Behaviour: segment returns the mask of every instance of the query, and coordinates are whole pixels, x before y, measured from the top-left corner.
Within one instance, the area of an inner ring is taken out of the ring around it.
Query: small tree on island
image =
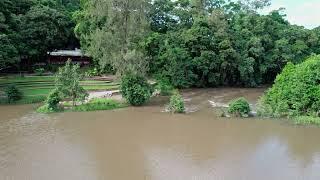
[[[131,73],[128,73],[122,77],[121,81],[120,90],[122,94],[122,96],[126,99],[128,103],[134,106],[140,106],[147,102],[150,98],[152,95],[153,89],[144,76]]]
[[[173,113],[185,113],[185,105],[183,97],[182,97],[178,91],[177,91],[170,97],[170,101],[168,106],[168,110]]]
[[[88,95],[87,91],[82,87],[80,86],[80,82],[83,78],[83,76],[79,71],[80,68],[78,64],[72,65],[71,60],[69,59],[64,67],[60,68],[59,67],[59,71],[56,76],[56,87],[57,89],[61,94],[64,98],[70,98],[72,101],[72,105],[75,106],[77,101],[84,101],[85,99]]]

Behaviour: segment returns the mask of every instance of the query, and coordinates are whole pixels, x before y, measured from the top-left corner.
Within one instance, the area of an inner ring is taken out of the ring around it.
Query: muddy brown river
[[[314,127],[297,127],[289,124],[284,121],[256,119],[226,119],[217,117],[218,112],[211,107],[208,100],[221,103],[228,102],[231,98],[245,96],[253,105],[265,89],[221,89],[186,90],[184,96],[190,113],[182,115],[175,115],[163,112],[167,98],[157,98],[151,101],[147,106],[106,111],[78,113],[66,113],[43,115],[34,112],[35,105],[9,106],[0,106],[0,180],[320,180],[320,128]]]

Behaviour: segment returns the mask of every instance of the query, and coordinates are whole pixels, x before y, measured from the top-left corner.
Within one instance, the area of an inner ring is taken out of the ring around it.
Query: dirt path
[[[89,92],[89,95],[88,100],[89,100],[96,98],[110,98],[118,100],[122,100],[122,97],[119,90],[113,90],[109,91],[93,91]]]

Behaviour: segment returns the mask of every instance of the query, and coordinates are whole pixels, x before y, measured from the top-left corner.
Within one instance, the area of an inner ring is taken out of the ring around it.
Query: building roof
[[[48,52],[48,55],[55,56],[70,56],[79,57],[86,56],[80,49],[77,49],[73,50],[59,50],[51,52]]]

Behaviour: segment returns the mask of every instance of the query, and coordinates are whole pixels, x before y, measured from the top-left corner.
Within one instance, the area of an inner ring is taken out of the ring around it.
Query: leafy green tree
[[[19,63],[23,57],[25,60],[26,58],[34,61],[43,61],[47,51],[62,48],[69,46],[74,46],[78,44],[73,33],[74,23],[72,22],[71,15],[79,6],[79,0],[67,0],[63,1],[59,0],[1,0],[0,5],[0,70],[5,70],[12,67],[19,68]]]
[[[73,106],[76,106],[76,102],[79,101],[84,101],[88,95],[88,94],[84,88],[80,85],[80,81],[81,81],[83,77],[79,71],[79,67],[80,68],[78,64],[74,65],[73,66],[71,60],[68,60],[65,66],[59,69],[59,71],[57,75],[56,76],[56,87],[57,89],[61,94],[64,98],[69,98],[72,100]]]
[[[177,20],[174,19],[172,15],[173,14],[174,4],[175,4],[173,1],[169,0],[154,0],[153,4],[150,8],[148,15],[150,23],[151,30],[154,32],[162,33],[166,33],[167,31],[172,29],[175,24],[177,24]]]
[[[14,66],[19,60],[18,50],[10,40],[7,35],[3,34],[0,34],[0,71],[4,70],[9,67],[12,66]]]
[[[12,67],[16,67],[20,59],[19,49],[22,42],[20,38],[21,36],[19,26],[21,17],[26,13],[33,4],[32,0],[1,0],[0,3],[0,60],[0,71]]]
[[[32,59],[38,60],[44,57],[48,51],[60,48],[65,47],[72,33],[72,24],[68,18],[62,13],[54,9],[41,5],[36,5],[31,8],[22,19],[21,30],[22,37],[23,42],[26,42],[22,50],[24,54],[28,56]]]
[[[130,1],[126,0],[83,0],[81,5],[82,9],[75,14],[77,21],[75,32],[80,39],[83,49],[95,58],[96,66],[101,67],[111,65],[120,74],[131,72],[154,75],[168,80],[173,86],[182,88],[193,87],[240,86],[253,87],[266,83],[271,83],[288,62],[301,63],[307,57],[315,53],[320,53],[319,43],[320,33],[319,28],[312,30],[290,24],[286,19],[282,9],[276,10],[267,15],[258,14],[258,10],[270,5],[270,0],[239,0],[235,1],[219,0],[155,0],[151,1],[143,0]]]
[[[273,86],[267,92],[262,98],[260,102],[260,110],[261,114],[271,116],[288,116],[305,115],[318,116],[320,111],[320,90],[319,86],[320,74],[320,56],[318,55],[309,58],[302,63],[297,65],[290,63],[286,66],[280,75],[278,75]]]
[[[135,72],[144,74],[143,70],[146,70],[146,63],[143,53],[139,47],[139,43],[148,29],[147,19],[147,10],[149,2],[146,0],[95,0],[91,1],[83,1],[82,6],[82,10],[76,13],[75,18],[78,23],[76,29],[77,34],[84,46],[84,49],[97,61],[99,65],[104,66],[111,64],[117,72],[121,75],[126,72],[134,70]],[[140,64],[139,68],[133,68],[136,64]]]
[[[149,83],[148,82],[146,78],[140,75],[132,74],[127,74],[122,77],[120,88],[122,95],[127,101],[129,103],[132,105],[137,106],[143,105],[145,103],[149,100],[152,94],[153,89]]]

